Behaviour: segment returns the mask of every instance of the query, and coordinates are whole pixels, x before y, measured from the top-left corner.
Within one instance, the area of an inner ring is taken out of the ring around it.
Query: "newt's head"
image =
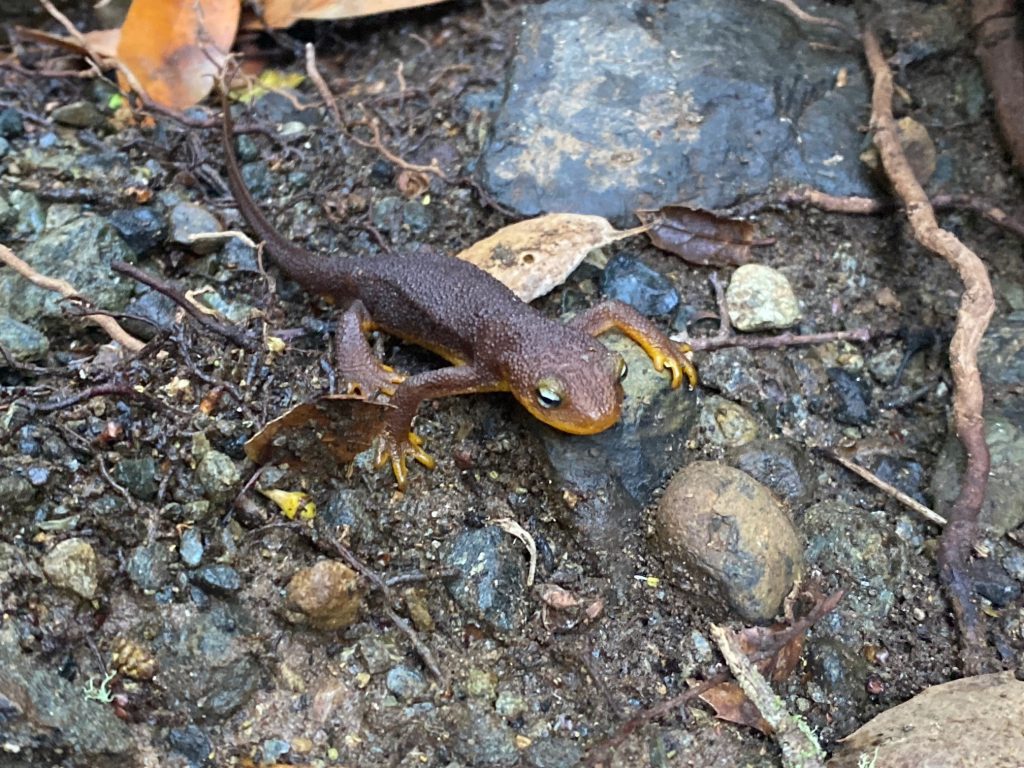
[[[577,337],[572,333],[565,344],[553,344],[519,357],[509,375],[510,389],[518,401],[536,418],[555,428],[568,433],[583,435],[600,433],[619,421],[623,396],[621,381],[626,372],[626,364],[619,354],[610,351],[599,342],[589,336]]]

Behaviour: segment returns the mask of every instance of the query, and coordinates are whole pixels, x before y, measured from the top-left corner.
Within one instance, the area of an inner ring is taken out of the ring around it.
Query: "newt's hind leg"
[[[347,394],[358,394],[369,399],[380,395],[391,397],[405,377],[380,361],[375,355],[366,338],[366,334],[374,329],[374,325],[364,305],[356,299],[344,311],[337,323],[334,343],[335,363],[339,377],[345,384]]]
[[[690,347],[672,341],[651,321],[631,306],[617,300],[607,300],[572,318],[570,325],[592,336],[597,336],[611,330],[618,330],[639,345],[648,355],[656,371],[670,370],[672,388],[677,388],[685,375],[692,390],[697,384],[697,371],[685,355]]]

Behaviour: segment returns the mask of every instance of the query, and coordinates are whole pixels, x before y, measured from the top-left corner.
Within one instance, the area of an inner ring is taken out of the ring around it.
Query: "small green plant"
[[[116,671],[112,671],[105,674],[98,688],[95,683],[95,678],[91,677],[87,680],[86,684],[83,690],[83,694],[86,700],[92,700],[104,703],[110,703],[114,700],[109,685],[116,676]]]

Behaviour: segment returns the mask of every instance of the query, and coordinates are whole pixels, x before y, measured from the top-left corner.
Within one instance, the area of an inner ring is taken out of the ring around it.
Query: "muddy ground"
[[[591,549],[527,414],[505,395],[472,396],[427,403],[416,422],[439,466],[431,473],[416,467],[406,494],[364,461],[330,475],[302,475],[280,484],[304,490],[316,505],[321,528],[287,520],[246,482],[255,470],[241,448],[259,425],[328,387],[330,308],[270,270],[265,279],[250,252],[201,254],[163,238],[137,258],[138,265],[184,291],[212,286],[227,312],[259,337],[262,317],[287,346],[281,353],[249,352],[164,306],[164,331],[127,323],[154,340],[136,360],[110,357],[103,334],[75,319],[45,324],[50,349],[39,359],[0,366],[0,540],[1,633],[10,667],[60,691],[49,715],[16,700],[11,707],[32,721],[27,731],[9,732],[0,765],[202,764],[223,765],[573,765],[616,742],[608,760],[617,765],[776,765],[779,757],[771,738],[721,722],[700,703],[647,720],[642,713],[721,670],[707,624],[730,620],[666,577],[667,566],[650,548],[646,518],[625,535],[614,558]],[[826,749],[876,714],[960,673],[954,626],[937,581],[934,553],[939,530],[830,461],[815,447],[850,448],[866,465],[889,459],[898,485],[929,502],[948,431],[950,380],[945,354],[959,295],[958,279],[945,264],[912,243],[900,214],[861,218],[799,210],[767,210],[757,215],[758,237],[775,240],[757,256],[790,277],[804,309],[803,330],[873,329],[870,343],[696,355],[705,382],[692,397],[698,409],[719,393],[753,413],[765,434],[791,447],[803,490],[787,508],[807,545],[807,577],[821,593],[847,590],[837,610],[808,632],[804,663],[779,687],[787,706],[807,719]],[[455,2],[428,10],[348,23],[303,24],[276,37],[246,38],[245,50],[282,69],[301,72],[300,43],[315,41],[320,65],[354,136],[369,138],[354,102],[364,102],[380,117],[395,153],[416,163],[439,157],[448,179],[430,178],[427,224],[391,226],[382,200],[401,198],[395,165],[373,149],[341,136],[325,117],[297,142],[251,132],[248,160],[265,159],[267,176],[248,180],[284,233],[320,251],[354,255],[388,248],[457,251],[510,221],[473,182],[472,170],[486,136],[488,96],[500,91],[523,10],[515,4]],[[103,217],[134,206],[191,200],[234,229],[242,226],[225,191],[215,108],[196,110],[192,126],[159,114],[140,126],[109,112],[110,87],[91,78],[46,77],[0,69],[1,101],[24,116],[25,134],[10,137],[2,192],[21,217],[8,217],[2,240],[17,252],[37,238],[12,190]],[[543,607],[538,590],[522,589],[522,620],[507,631],[481,620],[453,599],[443,567],[459,535],[511,514],[541,544],[538,579],[604,605],[598,618],[572,621]],[[902,74],[920,117],[955,167],[942,190],[978,194],[1012,207],[1022,192],[995,135],[990,109],[952,123],[950,73],[975,67],[965,18],[963,41],[953,56],[921,58]],[[353,553],[384,579],[413,574],[416,579],[394,588],[394,604],[450,683],[446,691],[390,615],[380,590],[368,590],[359,620],[342,631],[313,628],[285,604],[285,588],[298,570],[337,553],[323,534],[344,527]],[[1015,669],[1024,643],[1017,545],[999,536],[987,539],[993,580],[1008,599],[983,602],[991,669]],[[1024,285],[1020,241],[969,213],[953,212],[943,220],[984,257],[997,285],[997,322],[1018,307]],[[880,364],[919,347],[899,384],[864,371],[871,417],[852,427],[824,370],[852,356]],[[637,257],[672,280],[694,317],[716,311],[707,268],[690,267],[650,247],[634,246]],[[98,564],[94,595],[55,586],[53,547],[69,538],[83,542]],[[78,100],[99,105],[105,118],[86,131],[56,124],[47,115]],[[437,364],[426,352],[383,340],[386,361],[406,371]],[[697,428],[677,461],[725,458],[727,448]],[[593,294],[574,278],[536,305],[557,316],[565,291]],[[256,109],[250,119],[273,136],[278,115]],[[110,695],[84,695],[111,670]],[[715,323],[696,321],[692,333],[713,333]]]

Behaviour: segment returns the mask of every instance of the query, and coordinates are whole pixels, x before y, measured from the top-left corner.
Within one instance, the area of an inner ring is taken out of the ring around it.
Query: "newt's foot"
[[[389,398],[395,394],[397,387],[407,378],[402,374],[397,372],[390,366],[375,361],[371,364],[361,366],[357,369],[349,368],[341,372],[342,379],[347,383],[345,393],[349,395],[357,395],[370,399],[382,396]]]
[[[650,358],[654,369],[659,372],[668,369],[671,375],[671,385],[673,389],[680,387],[684,374],[691,390],[695,388],[698,382],[697,371],[685,354],[691,350],[688,345],[673,342],[666,338],[663,342],[659,339],[641,345]]]
[[[401,491],[405,489],[408,477],[408,469],[406,465],[406,458],[411,457],[428,469],[433,469],[436,465],[435,460],[422,447],[423,443],[422,438],[410,431],[404,439],[399,439],[387,429],[380,435],[376,457],[375,464],[378,469],[389,461],[398,487]]]

